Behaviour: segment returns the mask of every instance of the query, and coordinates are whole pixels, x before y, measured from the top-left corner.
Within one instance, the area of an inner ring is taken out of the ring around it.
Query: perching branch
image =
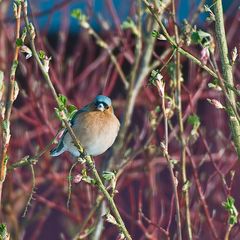
[[[108,202],[113,215],[115,218],[119,229],[124,235],[127,240],[131,240],[132,239],[129,233],[128,232],[116,206],[112,196],[109,193],[105,187],[96,169],[93,159],[89,156],[87,156],[84,152],[84,150],[80,144],[69,123],[66,116],[65,111],[61,111],[61,115],[60,117],[72,138],[73,141],[75,145],[78,149],[81,156],[86,162],[87,165],[90,171],[94,177],[96,182],[96,185],[103,194],[105,198],[106,198]],[[57,94],[52,83],[49,75],[40,59],[36,50],[34,41],[35,33],[32,24],[30,24],[28,19],[27,12],[27,1],[22,2],[22,3],[24,18],[25,23],[30,41],[31,49],[34,57],[37,62],[40,69],[59,107],[60,107],[60,105]]]

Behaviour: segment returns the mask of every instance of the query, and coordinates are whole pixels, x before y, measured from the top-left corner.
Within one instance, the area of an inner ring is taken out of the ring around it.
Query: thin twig
[[[201,183],[200,183],[198,174],[196,165],[193,159],[190,151],[188,147],[187,146],[186,151],[187,153],[191,163],[193,170],[193,174],[196,186],[199,196],[201,202],[203,207],[204,211],[208,224],[210,230],[215,240],[218,240],[219,238],[217,234],[216,229],[213,224],[209,211],[208,206],[206,202],[205,197],[202,190]]]
[[[176,211],[177,230],[177,236],[179,240],[182,240],[181,223],[181,219],[179,201],[177,188],[178,184],[178,181],[174,174],[173,169],[173,165],[171,161],[170,156],[168,152],[168,118],[165,106],[165,92],[163,89],[163,95],[159,94],[162,99],[162,107],[164,119],[164,126],[165,132],[164,130],[165,139],[165,143],[162,147],[163,154],[167,161],[168,168],[170,173],[171,181],[173,189],[175,203]]]
[[[9,166],[8,165],[7,171],[11,171],[15,169],[16,168],[18,168],[31,165],[36,164],[39,158],[44,154],[49,151],[52,146],[53,143],[56,139],[59,133],[62,129],[60,129],[55,135],[51,141],[46,145],[44,149],[43,149],[38,153],[33,156],[26,156],[21,159],[18,161]]]
[[[181,147],[181,171],[183,184],[187,184],[186,163],[186,141],[184,135],[184,129],[183,122],[182,109],[181,88],[181,73],[180,58],[180,54],[177,50],[176,53],[175,62],[176,66],[176,70],[177,92],[177,111],[179,127],[179,136]],[[183,194],[185,202],[185,213],[187,229],[188,239],[191,240],[192,238],[192,231],[191,227],[190,210],[189,195],[189,191],[188,187],[183,191]],[[172,7],[173,21],[176,22],[176,15],[175,2],[176,1],[172,0]],[[179,37],[178,28],[176,24],[175,23],[174,28],[176,42],[179,46]]]
[[[71,196],[72,190],[72,172],[74,168],[78,163],[79,165],[79,161],[75,161],[77,162],[73,163],[69,171],[68,176],[68,192],[67,205],[67,209],[71,208],[70,207]]]
[[[230,239],[229,236],[230,238],[230,233],[234,225],[232,224],[228,224],[227,230],[224,237],[224,240],[229,240]]]
[[[29,165],[31,170],[32,176],[32,187],[30,195],[28,198],[28,200],[24,210],[23,217],[25,217],[27,213],[28,209],[31,204],[31,202],[33,199],[33,197],[35,193],[36,182],[34,168],[32,164],[30,165]]]

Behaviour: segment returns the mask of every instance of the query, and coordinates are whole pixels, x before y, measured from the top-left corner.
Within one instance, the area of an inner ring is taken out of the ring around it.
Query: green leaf
[[[92,185],[96,185],[96,180],[89,176],[84,177],[82,179],[83,181]]]
[[[196,32],[192,32],[191,37],[191,39],[192,43],[197,44],[201,43],[200,42],[200,38],[198,32],[194,31]]]
[[[129,17],[128,16],[127,20],[123,21],[122,25],[121,23],[121,28],[124,29],[130,29],[133,33],[134,35],[138,36],[139,34],[138,30],[134,21]]]
[[[71,121],[75,115],[78,110],[76,109],[74,110],[70,113],[69,112],[67,113],[69,121],[70,120]]]
[[[61,94],[60,93],[58,97],[59,105],[62,107],[66,107],[67,99],[67,97]]]
[[[83,168],[81,172],[81,174],[84,178],[85,177],[87,176],[87,172],[86,168]]]
[[[136,27],[136,26],[134,22],[129,16],[127,19],[128,20],[123,21],[122,25],[121,23],[121,28],[124,29],[132,29]]]
[[[229,223],[232,225],[236,224],[238,219],[236,216],[232,216],[232,214],[229,218]]]
[[[23,46],[23,40],[21,38],[17,38],[19,39],[16,39],[16,45],[19,47]]]
[[[41,49],[38,53],[38,55],[40,59],[40,60],[44,60],[46,56],[46,53],[42,50]]]
[[[175,159],[171,159],[170,162],[172,166],[173,167],[179,163],[179,161]]]
[[[73,11],[72,9],[71,16],[74,18],[79,19],[82,13],[81,9],[74,9]]]
[[[58,119],[61,120],[62,120],[61,116],[60,111],[58,108],[54,108],[56,114]]]
[[[191,36],[191,40],[193,44],[197,44],[204,45],[204,46],[208,44],[209,44],[210,41],[212,37],[211,38],[211,34],[208,33],[201,30],[196,30],[192,32]]]
[[[229,217],[229,224],[233,225],[237,223],[238,221],[238,212],[235,206],[235,199],[233,197],[229,196],[228,196],[225,202],[222,203],[222,205],[225,209],[226,210],[228,211]]]
[[[161,35],[160,34],[157,30],[153,30],[152,33],[152,37],[157,38]]]
[[[103,171],[102,177],[106,180],[109,181],[115,178],[115,174],[113,172],[107,171]]]
[[[2,123],[2,126],[5,132],[8,128],[9,126],[9,121],[8,120],[4,120]]]
[[[19,6],[21,5],[21,0],[14,0],[14,3]]]
[[[25,26],[22,31],[22,34],[25,35],[27,34],[27,28]]]
[[[187,123],[193,126],[194,127],[199,126],[200,125],[200,121],[199,117],[195,114],[191,115],[190,115],[187,120]]]
[[[159,113],[161,111],[161,107],[159,105],[157,106],[156,107],[154,111],[157,113]]]
[[[35,39],[36,35],[34,25],[31,23],[29,23],[28,26],[29,32],[32,39]]]
[[[155,86],[156,86],[156,82],[158,79],[157,78],[159,73],[160,75],[160,70],[158,69],[156,70],[152,70],[151,75],[149,80],[149,84]]]
[[[190,188],[191,184],[191,182],[187,180],[184,184],[182,188],[182,191],[185,192]]]
[[[192,129],[190,134],[189,137],[189,143],[190,141],[193,145],[194,141],[195,143],[199,135],[198,133],[198,129],[200,126],[200,121],[199,117],[195,114],[191,115],[190,115],[187,120],[187,123],[191,125],[192,125]]]
[[[77,19],[82,27],[87,28],[89,28],[88,17],[83,13],[81,9],[74,9],[71,13],[71,15],[72,17]]]
[[[71,104],[67,106],[67,109],[70,115],[74,115],[77,110],[77,107]]]
[[[219,86],[211,82],[209,84],[208,82],[208,87],[211,88],[217,88]]]
[[[234,205],[235,201],[234,198],[233,198],[230,196],[229,196],[226,201],[227,202],[223,202],[223,205],[226,210],[230,210]]]
[[[5,166],[6,166],[9,159],[9,156],[7,154],[4,159],[4,162]]]
[[[68,174],[67,179],[68,181],[72,181],[73,180],[73,176],[69,175]]]
[[[7,238],[8,234],[6,224],[2,223],[1,225],[0,223],[0,239],[4,239],[3,240]]]

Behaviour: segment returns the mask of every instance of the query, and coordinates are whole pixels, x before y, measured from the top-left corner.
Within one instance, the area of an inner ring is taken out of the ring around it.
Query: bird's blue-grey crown
[[[105,105],[107,105],[109,108],[111,105],[111,99],[108,97],[103,95],[100,95],[96,96],[96,97],[94,101],[95,104],[102,103]]]

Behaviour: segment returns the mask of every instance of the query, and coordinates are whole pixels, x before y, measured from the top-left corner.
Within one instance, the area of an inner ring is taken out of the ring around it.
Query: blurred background
[[[184,196],[180,159],[181,149],[178,134],[179,128],[176,106],[176,81],[174,60],[171,56],[172,50],[169,44],[152,36],[153,31],[159,31],[159,27],[147,11],[143,3],[139,6],[139,1],[126,0],[120,1],[115,0],[83,1],[68,0],[56,1],[28,1],[28,15],[36,30],[36,44],[38,51],[42,50],[51,58],[49,74],[57,92],[67,97],[68,103],[80,108],[91,101],[99,94],[104,94],[112,98],[115,113],[120,120],[122,128],[119,137],[113,147],[107,153],[95,158],[97,167],[100,172],[105,169],[116,170],[118,174],[116,202],[125,223],[133,239],[177,239],[173,190],[166,160],[161,153],[160,144],[164,139],[164,125],[160,98],[156,88],[148,84],[152,70],[164,68],[161,73],[165,82],[167,95],[173,100],[166,102],[169,113],[169,152],[171,159],[177,162],[174,166],[174,172],[179,182],[178,187],[182,220],[183,239],[187,239]],[[72,188],[70,209],[66,207],[68,192],[68,174],[74,159],[67,153],[55,158],[50,157],[48,145],[62,126],[54,111],[56,104],[33,58],[28,59],[20,52],[19,65],[16,78],[20,91],[13,107],[11,118],[11,140],[9,148],[9,169],[3,191],[3,212],[12,239],[36,240],[79,239],[120,239],[117,228],[103,220],[102,215],[107,212],[107,205],[95,202],[99,194],[96,188],[84,182],[72,183]],[[222,205],[228,195],[235,197],[236,208],[240,208],[239,189],[239,162],[231,138],[227,115],[223,110],[214,108],[206,99],[216,99],[224,104],[222,93],[212,86],[214,79],[200,68],[185,57],[181,57],[182,87],[181,97],[184,125],[184,135],[188,141],[187,171],[193,239],[223,239],[228,229],[228,214]],[[183,47],[200,59],[202,46],[187,43],[186,27],[194,26],[207,32],[215,39],[214,23],[207,21],[208,14],[203,9],[204,3],[211,7],[212,1],[175,0],[176,10],[176,24],[183,39]],[[14,52],[15,34],[15,21],[13,13],[13,1],[1,0],[0,5],[0,70],[4,72],[4,80],[8,81]],[[239,49],[239,23],[240,15],[239,10],[240,0],[230,1],[223,1],[228,44],[231,51],[235,46]],[[160,10],[162,20],[171,35],[175,35],[171,1],[165,0]],[[73,9],[80,9],[87,17],[87,21],[96,35],[83,28],[77,19],[72,16]],[[28,156],[34,157],[38,161],[34,166],[34,178],[30,166],[15,168],[13,164]],[[240,239],[239,221],[231,230],[230,239]],[[78,165],[72,172],[73,177],[80,173],[84,166]],[[196,115],[198,127],[194,131],[194,125],[188,118]],[[240,74],[239,66],[234,71],[237,87]],[[140,41],[139,37],[131,26],[140,26],[141,32]],[[219,54],[217,49],[215,53],[216,62],[220,65]],[[33,196],[28,207],[28,202],[31,191]],[[35,179],[34,191],[31,190]],[[24,23],[22,18],[21,23],[23,29]],[[27,39],[25,45],[30,46]],[[139,42],[141,47],[137,49]],[[23,218],[26,207],[27,211]]]

